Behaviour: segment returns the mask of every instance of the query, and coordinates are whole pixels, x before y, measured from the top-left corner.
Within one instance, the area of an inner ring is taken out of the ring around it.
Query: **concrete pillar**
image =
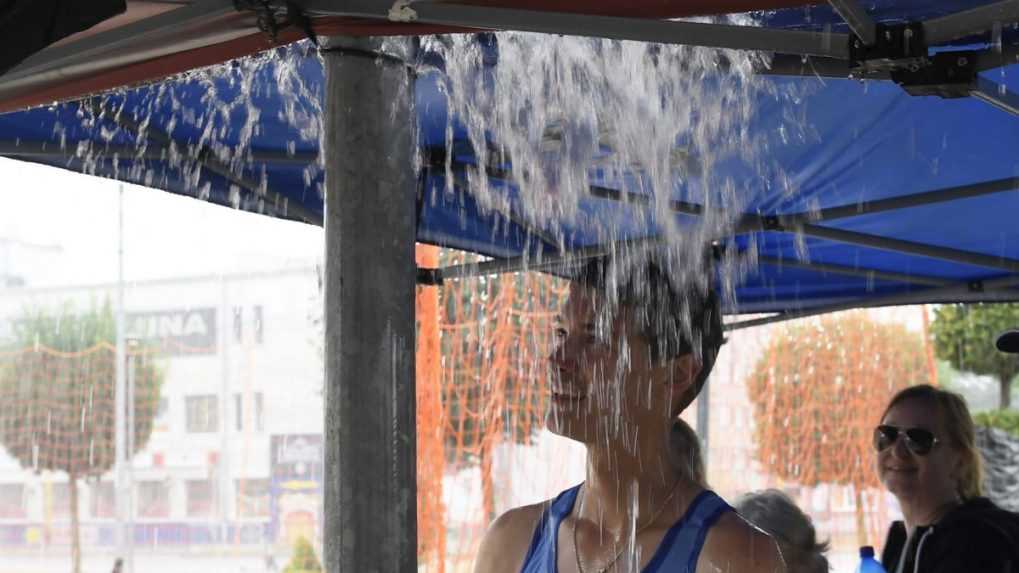
[[[408,573],[417,572],[415,421],[415,232],[417,176],[414,165],[414,128],[412,76],[404,62],[412,56],[413,39],[365,39],[329,38],[325,43],[326,94],[324,107],[326,168],[326,263],[325,308],[326,325],[325,512],[324,545],[325,567],[330,573],[379,572]],[[386,57],[373,57],[384,50]]]

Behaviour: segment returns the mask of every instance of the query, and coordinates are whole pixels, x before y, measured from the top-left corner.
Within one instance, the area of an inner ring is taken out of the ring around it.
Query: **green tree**
[[[116,330],[112,309],[108,300],[102,306],[77,315],[69,304],[56,313],[41,309],[28,310],[14,323],[15,345],[0,364],[0,444],[26,469],[67,473],[68,480],[72,538],[72,572],[79,573],[81,558],[78,507],[78,481],[84,478],[101,476],[112,468],[115,462],[115,414],[114,399],[116,372],[114,341]],[[148,353],[136,351],[132,361],[135,387],[134,430],[134,454],[146,445],[151,433],[163,375]]]
[[[1019,371],[1019,361],[1014,355],[1002,353],[996,349],[994,341],[1001,332],[1019,325],[1019,304],[960,304],[945,304],[936,308],[931,328],[938,357],[948,361],[956,369],[976,374],[993,376],[999,382],[999,408],[1004,409],[1010,408],[1012,383]]]
[[[319,573],[323,570],[320,562],[310,542],[305,537],[301,536],[295,540],[294,551],[290,560],[284,569],[284,573]]]
[[[899,325],[875,322],[862,312],[841,314],[791,326],[775,332],[750,375],[747,385],[755,422],[756,457],[769,472],[783,479],[810,487],[822,484],[837,484],[853,487],[857,504],[857,532],[860,545],[867,545],[862,498],[863,490],[879,486],[873,467],[872,431],[882,411],[895,393],[908,386],[928,382],[929,374],[922,338]]]

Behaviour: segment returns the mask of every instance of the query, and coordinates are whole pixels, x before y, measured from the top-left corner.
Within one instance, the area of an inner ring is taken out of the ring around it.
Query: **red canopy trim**
[[[275,43],[264,33],[255,31],[254,17],[246,12],[232,14],[179,29],[167,49],[167,40],[152,40],[143,37],[115,52],[104,54],[92,60],[96,65],[83,64],[77,69],[66,69],[45,79],[20,81],[14,86],[5,86],[0,75],[0,113],[82,98],[88,95],[159,80],[180,73],[220,63],[302,39],[305,33],[295,28],[281,30]],[[793,7],[817,3],[803,0],[631,0],[625,3],[611,0],[476,0],[470,4],[516,9],[662,19],[696,15],[730,13]],[[334,17],[314,19],[313,27],[317,35],[380,36],[473,32],[477,30],[447,26]],[[72,42],[167,11],[167,5],[148,2],[130,2],[128,12],[58,43]],[[147,51],[151,51],[154,57],[137,61]]]

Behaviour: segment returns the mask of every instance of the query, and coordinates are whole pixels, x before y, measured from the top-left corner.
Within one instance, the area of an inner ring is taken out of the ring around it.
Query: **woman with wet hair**
[[[770,534],[777,542],[787,566],[789,573],[827,573],[830,569],[825,553],[829,550],[829,542],[818,542],[816,531],[810,518],[783,492],[772,488],[764,491],[749,493],[737,500],[736,509],[746,520]]]
[[[722,339],[721,317],[715,293],[702,283],[686,286],[663,266],[644,261],[627,266],[601,260],[588,264],[574,279],[556,330],[557,344],[551,355],[551,402],[546,424],[549,430],[586,446],[586,480],[543,503],[512,509],[494,521],[483,541],[475,565],[475,573],[617,573],[646,572],[715,573],[719,572],[780,573],[786,571],[774,540],[742,519],[727,503],[705,485],[697,437],[679,417],[704,385]]]
[[[890,573],[960,573],[964,572],[1019,573],[1019,516],[1001,509],[981,495],[981,458],[975,444],[974,425],[964,399],[957,394],[927,385],[906,388],[894,397],[881,417],[873,435],[878,474],[883,485],[898,499],[904,519],[891,525],[882,555],[882,563]]]

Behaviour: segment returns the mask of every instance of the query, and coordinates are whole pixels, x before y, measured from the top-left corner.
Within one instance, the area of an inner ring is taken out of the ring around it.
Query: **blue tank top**
[[[733,509],[713,491],[705,490],[692,501],[683,516],[667,531],[655,553],[641,573],[652,573],[663,571],[682,573],[694,573],[707,532],[720,516]],[[557,573],[557,542],[559,529],[562,522],[572,511],[581,485],[578,485],[559,494],[544,511],[534,533],[521,573]]]

